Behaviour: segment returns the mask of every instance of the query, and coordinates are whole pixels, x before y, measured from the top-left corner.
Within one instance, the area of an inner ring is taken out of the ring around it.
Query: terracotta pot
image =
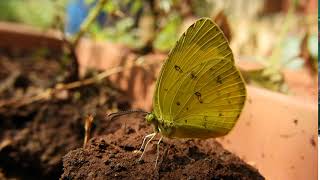
[[[297,99],[277,93],[262,89],[248,86],[248,92],[249,98],[246,104],[243,112],[236,126],[230,134],[220,140],[224,147],[237,154],[250,164],[255,166],[268,179],[316,179],[317,175],[317,121],[318,117],[317,110],[317,104],[310,102]]]
[[[312,98],[305,98],[289,96],[250,86],[248,86],[248,99],[243,112],[237,124],[231,133],[219,140],[226,148],[243,158],[247,162],[257,167],[262,174],[268,179],[316,179],[317,175],[317,121],[318,117],[316,100]],[[133,108],[142,108],[146,110],[151,110],[154,85],[162,60],[167,56],[163,54],[154,54],[143,57],[146,64],[152,63],[143,67],[136,67],[112,76],[111,80],[124,90],[132,98]],[[82,74],[89,68],[107,69],[121,65],[132,64],[137,57],[129,52],[124,46],[105,43],[95,43],[89,40],[82,40],[77,50],[77,53],[80,60]],[[28,28],[15,28],[15,25],[7,26],[0,23],[0,43],[0,47],[5,46],[14,46],[18,48],[30,48],[30,46],[24,46],[22,42],[29,42],[40,38],[41,42],[32,44],[35,48],[46,46],[52,49],[59,49],[59,36],[55,33],[46,33]]]

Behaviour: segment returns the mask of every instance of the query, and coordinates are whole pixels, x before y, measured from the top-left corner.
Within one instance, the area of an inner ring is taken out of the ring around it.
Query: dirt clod
[[[101,136],[94,137],[85,148],[79,148],[68,153],[63,159],[64,172],[61,177],[61,179],[96,179],[192,179],[264,179],[255,168],[247,164],[233,154],[227,151],[216,141],[212,139],[207,140],[179,139],[171,139],[165,138],[160,145],[160,153],[158,163],[155,169],[156,151],[156,145],[157,140],[155,140],[147,147],[143,160],[139,162],[138,160],[141,155],[138,150],[145,135],[149,134],[153,129],[151,125],[144,128],[141,124],[146,124],[144,118],[132,112],[132,114],[120,116],[113,120],[109,125],[111,127],[118,127],[118,129],[114,129],[113,133]],[[119,126],[112,125],[112,123],[123,123],[126,122],[126,128],[132,128],[135,132],[128,134]],[[105,146],[105,152],[98,151]]]
[[[63,81],[65,74],[65,70],[58,57],[52,57],[48,58],[28,56],[14,56],[0,50],[0,70],[0,90],[0,180],[2,173],[6,178],[29,179],[58,179],[62,173],[62,157],[71,150],[81,147],[83,143],[84,135],[84,125],[83,118],[94,111],[95,117],[101,121],[94,122],[92,129],[92,134],[109,133],[104,131],[105,121],[105,115],[112,105],[120,106],[116,100],[122,99],[122,104],[126,100],[125,96],[117,97],[116,93],[113,94],[108,92],[118,92],[112,88],[107,80],[102,81],[98,84],[80,87],[71,91],[66,91],[63,98],[59,97],[52,97],[51,99],[29,103],[18,107],[7,104],[13,100],[18,99],[17,103],[19,103],[21,98],[36,95],[42,92],[58,83]],[[129,107],[121,107],[126,109]]]

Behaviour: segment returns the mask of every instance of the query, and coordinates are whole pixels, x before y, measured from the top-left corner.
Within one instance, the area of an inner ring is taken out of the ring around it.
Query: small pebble
[[[111,153],[109,156],[109,158],[115,158],[115,154]]]

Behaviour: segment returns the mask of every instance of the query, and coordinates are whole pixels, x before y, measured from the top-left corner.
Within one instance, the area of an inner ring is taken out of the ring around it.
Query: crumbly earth
[[[95,120],[93,128],[93,134],[106,133],[104,126],[103,120],[111,106],[108,99],[100,104],[101,100],[98,95],[94,95],[86,99],[80,98],[80,100],[52,101],[45,103],[40,103],[43,105],[35,113],[27,117],[15,117],[11,119],[18,126],[15,128],[5,128],[1,134],[0,157],[0,167],[8,177],[18,177],[18,179],[25,179],[26,177],[30,179],[41,178],[57,179],[62,173],[62,157],[71,150],[82,147],[84,136],[84,117],[91,113],[96,115],[94,116],[102,121]],[[85,89],[93,91],[98,89],[90,87]],[[79,91],[74,92],[79,94]]]
[[[71,150],[82,147],[84,135],[84,119],[89,113],[94,114],[96,118],[102,121],[110,109],[128,109],[130,106],[126,97],[119,93],[116,89],[111,87],[109,81],[101,81],[99,84],[81,87],[73,90],[60,92],[53,98],[49,100],[36,101],[19,107],[13,106],[1,106],[9,102],[13,99],[18,99],[26,96],[35,95],[42,92],[47,88],[52,87],[58,82],[62,82],[65,71],[60,62],[52,56],[46,57],[27,54],[14,55],[0,51],[0,83],[0,179],[12,178],[21,179],[58,179],[62,173],[62,157]],[[102,122],[95,120],[93,128],[93,134],[105,134]]]
[[[184,139],[172,139],[164,138],[160,145],[158,165],[154,166],[157,154],[157,142],[159,136],[146,148],[144,157],[141,161],[137,161],[141,155],[139,149],[145,135],[152,133],[152,127],[147,125],[141,113],[132,113],[107,119],[109,132],[105,135],[92,138],[85,148],[80,148],[70,151],[63,159],[64,172],[60,178],[64,180],[69,179],[220,179],[264,179],[264,177],[254,168],[243,161],[235,155],[224,149],[218,142],[213,139],[206,140]]]

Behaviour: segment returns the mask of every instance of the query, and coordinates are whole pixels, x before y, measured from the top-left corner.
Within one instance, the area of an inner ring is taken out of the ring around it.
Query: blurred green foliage
[[[168,19],[167,23],[165,25],[157,35],[154,42],[153,43],[155,49],[159,49],[161,51],[167,51],[171,49],[174,45],[177,39],[180,26],[182,22],[182,21],[181,17],[177,14],[171,14]]]
[[[103,27],[96,22],[90,27],[89,32],[90,36],[97,40],[105,40],[110,41],[116,43],[120,43],[128,45],[132,47],[138,47],[142,46],[142,43],[138,36],[138,28],[135,21],[136,21],[135,17],[138,12],[143,6],[142,0],[125,0],[121,1],[115,0],[108,0],[102,11],[107,14],[107,21]],[[96,0],[85,0],[86,3],[91,4]]]
[[[110,26],[102,28],[101,27],[101,26],[96,23],[90,28],[90,32],[95,39],[100,40],[107,40],[112,42],[125,44],[130,46],[133,47],[140,47],[142,42],[139,39],[137,35],[137,30],[136,28],[132,28],[134,23],[134,21],[132,18],[126,17],[115,22],[114,26]]]
[[[245,1],[219,0],[206,0],[202,1],[196,0],[108,0],[104,6],[103,11],[107,16],[107,21],[103,24],[96,22],[89,28],[86,34],[94,39],[124,44],[134,48],[142,48],[147,44],[151,42],[153,49],[165,52],[170,50],[174,45],[180,34],[186,19],[191,18],[204,16],[213,18],[213,14],[217,11],[223,9],[226,13],[228,17],[233,17],[229,24],[235,24],[232,30],[235,35],[245,32],[237,29],[237,25],[244,17],[248,16],[244,10],[240,8],[235,8],[241,4],[252,10],[252,6],[242,3]],[[292,0],[292,4],[288,12],[280,15],[284,17],[280,32],[277,28],[270,27],[270,31],[277,31],[277,35],[274,41],[274,46],[268,55],[264,55],[259,61],[266,66],[265,68],[250,72],[246,72],[244,76],[252,83],[277,91],[284,92],[288,90],[284,82],[282,71],[283,68],[290,69],[300,69],[304,67],[307,61],[301,54],[301,45],[304,38],[291,32],[297,20],[295,11],[295,7],[298,1]],[[40,1],[36,0],[2,0],[0,3],[0,20],[4,20],[24,23],[44,28],[53,27],[57,22],[57,16],[63,21],[68,0],[44,0]],[[316,33],[310,32],[306,45],[307,50],[311,57],[311,64],[317,68],[318,48],[318,37]],[[258,12],[252,14],[253,17],[245,19],[247,21],[259,21]],[[92,5],[97,0],[85,0],[85,3]],[[251,46],[247,43],[241,46]],[[265,1],[259,0],[261,5]],[[250,23],[246,27],[251,28]],[[259,7],[257,4],[253,7]],[[262,33],[258,31],[253,33]]]
[[[87,33],[90,36],[98,40],[105,40],[113,42],[125,44],[134,48],[141,47],[146,43],[143,39],[144,31],[138,24],[144,15],[150,16],[151,12],[149,5],[149,1],[143,0],[108,0],[103,10],[108,15],[107,22],[103,27],[97,21],[90,27]],[[58,22],[62,24],[65,19],[65,11],[67,3],[73,0],[44,0],[40,1],[36,0],[11,0],[7,1],[0,1],[0,21],[7,21],[18,22],[38,27],[45,28],[57,27],[57,19],[63,22]],[[155,49],[162,51],[168,51],[174,45],[179,34],[180,26],[182,22],[182,17],[179,8],[176,8],[183,2],[188,2],[181,0],[158,0],[156,4],[156,9],[161,16],[157,23],[160,24],[155,31],[152,41]],[[191,0],[188,4],[195,14],[199,16],[208,16],[211,6],[209,1],[201,1]],[[89,5],[95,3],[97,0],[84,0]]]
[[[300,56],[299,58],[300,52],[300,46],[302,42],[302,38],[294,36],[292,37],[288,37],[286,38],[281,46],[282,48],[280,59],[281,66],[291,69],[299,69],[304,65],[304,61]]]
[[[68,0],[54,0],[56,1],[48,0],[40,0],[42,1],[36,0],[2,0],[0,3],[0,20],[5,21],[21,22],[27,24],[39,27],[45,28],[52,27],[55,22],[57,13],[62,13],[60,9],[56,7],[62,6],[63,7]]]
[[[308,44],[307,42],[308,49],[311,55],[316,59],[318,59],[318,34],[311,34],[309,38],[308,39]]]

